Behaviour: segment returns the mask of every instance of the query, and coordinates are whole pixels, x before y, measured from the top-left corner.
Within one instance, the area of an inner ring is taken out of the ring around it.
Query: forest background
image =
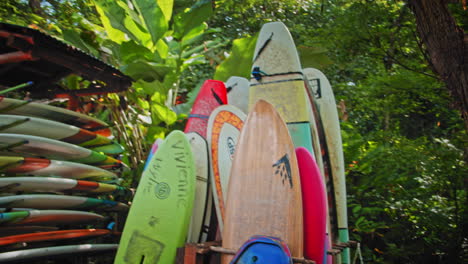
[[[463,116],[467,110],[438,67],[431,49],[420,36],[422,21],[413,14],[419,3],[432,1],[364,0],[345,1],[339,0],[216,0],[93,0],[2,0],[0,4],[0,14],[2,22],[28,26],[47,32],[117,67],[135,81],[129,92],[97,98],[83,98],[89,102],[96,101],[107,106],[105,111],[90,113],[113,124],[118,140],[128,149],[123,157],[132,168],[132,172],[125,175],[125,185],[136,186],[150,144],[158,137],[164,137],[169,131],[182,128],[195,96],[202,82],[208,79],[226,80],[235,75],[249,78],[252,54],[257,34],[264,23],[281,20],[288,26],[300,54],[303,68],[314,67],[324,72],[332,84],[339,108],[346,167],[350,237],[361,242],[365,263],[467,263],[468,256],[467,137]],[[433,0],[449,11],[459,30],[468,31],[468,16],[463,1]],[[72,75],[63,80],[63,85],[73,89],[87,85],[86,81]]]

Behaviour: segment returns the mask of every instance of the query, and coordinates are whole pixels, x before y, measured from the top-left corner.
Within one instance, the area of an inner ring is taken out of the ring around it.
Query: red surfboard
[[[303,207],[304,229],[304,256],[308,259],[314,260],[318,264],[323,264],[326,248],[326,243],[327,239],[326,232],[327,206],[327,195],[323,178],[317,165],[310,152],[305,147],[297,147],[296,152],[297,160],[299,168],[301,183]]]
[[[227,91],[224,83],[220,81],[212,80],[206,80],[202,86],[195,100],[184,131],[185,133],[192,132],[196,132],[206,139],[207,131],[207,126],[209,117],[211,113],[214,109],[220,105],[227,104]]]
[[[18,235],[9,236],[0,238],[0,246],[5,246],[18,243],[29,243],[51,241],[89,238],[106,235],[111,233],[111,231],[106,229],[77,229],[75,230],[65,230],[45,232],[33,233]]]

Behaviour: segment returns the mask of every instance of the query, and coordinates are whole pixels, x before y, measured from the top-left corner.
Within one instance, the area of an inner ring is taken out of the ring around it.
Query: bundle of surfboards
[[[29,263],[35,259],[50,258],[62,260],[71,254],[78,255],[109,253],[110,258],[115,254],[118,244],[100,242],[117,241],[112,227],[112,217],[115,212],[127,212],[128,204],[116,201],[115,197],[125,197],[130,190],[114,184],[119,181],[116,171],[125,164],[113,157],[123,152],[123,147],[112,140],[111,131],[106,123],[83,114],[50,105],[0,97],[0,263],[21,262]]]
[[[339,123],[334,96],[327,78],[317,69],[302,69],[292,37],[283,23],[266,23],[261,30],[255,50],[251,80],[233,76],[225,83],[209,79],[203,84],[195,101],[184,132],[175,130],[163,140],[159,139],[153,145],[128,215],[114,263],[174,263],[178,248],[194,243],[222,240],[223,253],[239,251],[236,255],[222,254],[219,259],[213,258],[210,263],[292,263],[293,258],[313,260],[317,263],[349,263],[349,252],[345,245],[348,239],[344,169]],[[186,264],[190,256],[185,255]]]

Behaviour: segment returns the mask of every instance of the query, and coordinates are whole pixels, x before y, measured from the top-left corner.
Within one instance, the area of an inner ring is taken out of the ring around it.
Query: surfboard
[[[248,113],[249,93],[249,89],[250,85],[249,82],[246,78],[235,76],[231,76],[225,83],[227,91],[228,103],[238,108],[244,112],[244,113]]]
[[[311,68],[308,68],[303,70],[309,81],[318,80],[319,85],[313,86],[309,86],[318,88],[313,92],[316,96],[323,127],[329,155],[335,195],[336,201],[336,207],[340,241],[345,243],[349,241],[347,210],[346,185],[343,150],[342,145],[341,133],[336,103],[332,88],[326,76],[319,70]],[[344,249],[342,256],[342,263],[350,263],[349,253],[349,249]]]
[[[27,234],[31,233],[44,232],[54,231],[58,230],[58,227],[52,226],[43,226],[27,225],[25,226],[0,226],[0,237],[2,237],[14,235]]]
[[[201,242],[202,236],[206,236],[210,225],[204,226],[205,219],[209,219],[211,216],[211,211],[206,210],[210,208],[207,204],[211,202],[208,198],[208,192],[210,191],[208,182],[209,176],[209,161],[208,146],[206,140],[197,133],[195,132],[185,133],[190,144],[195,161],[196,177],[195,196],[193,210],[187,238],[187,242],[196,243]]]
[[[234,106],[230,105],[224,105],[216,108],[210,116],[208,123],[208,133],[207,138],[209,143],[211,166],[211,177],[213,197],[215,205],[219,228],[222,233],[225,211],[225,205],[232,162],[237,144],[240,132],[244,123],[246,116],[241,110]]]
[[[303,223],[301,189],[298,167],[294,147],[286,125],[272,105],[263,100],[259,100],[254,106],[248,116],[241,132],[234,158],[229,182],[222,244],[223,248],[238,250],[244,242],[253,235],[263,235],[279,237],[287,244],[291,251],[293,257],[303,257]],[[221,263],[226,264],[231,260],[232,256],[222,255]]]
[[[44,177],[4,177],[0,179],[0,190],[4,193],[29,192],[56,192],[73,191],[78,192],[101,193],[105,193],[126,194],[130,192],[128,189],[120,186],[110,184],[79,180],[62,178]]]
[[[49,176],[57,176],[65,178],[78,179],[91,179],[99,181],[110,180],[116,180],[117,175],[109,171],[97,167],[79,163],[65,161],[61,161],[37,158],[5,156],[0,156],[0,171],[8,175],[26,175]]]
[[[318,264],[323,264],[326,256],[327,230],[327,196],[324,181],[319,169],[310,152],[306,148],[300,147],[296,149],[296,153],[301,181],[304,224],[304,256],[308,259],[315,261]]]
[[[0,113],[3,114],[18,115],[29,116],[48,119],[76,126],[96,133],[108,137],[112,135],[110,128],[104,121],[76,112],[62,108],[40,103],[37,103],[30,101],[19,100],[0,96]]]
[[[34,157],[44,157],[50,159],[64,160],[88,164],[99,165],[97,166],[107,165],[117,167],[122,166],[122,162],[106,155],[68,143],[46,138],[20,134],[10,134],[0,133],[0,154],[3,155],[7,154],[14,156],[32,155]]]
[[[328,209],[328,214],[327,225],[328,235],[329,239],[335,242],[339,240],[338,236],[337,213],[336,215],[335,200],[336,200],[335,196],[333,180],[331,174],[331,169],[324,129],[323,128],[321,118],[319,112],[318,105],[312,88],[313,84],[306,78],[305,84],[308,98],[309,98],[308,103],[310,107],[309,112],[311,119],[315,121],[315,126],[317,135],[319,139],[319,143],[321,152],[322,163],[318,162],[319,167],[324,176],[327,193]],[[318,157],[316,161],[321,161]],[[329,241],[330,246],[333,242]]]
[[[190,145],[185,134],[180,131],[172,131],[159,147],[142,175],[127,218],[114,263],[174,263],[176,255],[176,249],[183,246],[186,238],[193,208],[196,176],[194,160]]]
[[[64,230],[44,232],[16,235],[4,237],[0,238],[0,246],[6,246],[21,243],[25,243],[29,244],[34,243],[50,241],[58,241],[78,239],[88,239],[101,236],[107,235],[111,233],[111,231],[106,229],[74,229],[72,230]]]
[[[206,80],[202,86],[195,100],[185,128],[184,132],[196,132],[206,139],[207,129],[207,125],[208,119],[211,113],[214,109],[220,105],[227,104],[227,93],[226,88],[223,82],[214,80]]]
[[[0,115],[0,132],[11,134],[21,134],[37,136],[61,141],[77,145],[108,154],[121,154],[124,150],[122,146],[116,142],[108,138],[90,131],[73,126],[45,119],[16,115]]]
[[[274,264],[293,264],[291,254],[288,247],[281,239],[273,237],[263,236],[252,236],[249,240],[245,242],[236,254],[231,264],[263,263]]]
[[[101,215],[89,212],[78,211],[68,210],[25,210],[27,211],[22,211],[4,212],[0,213],[0,223],[3,225],[54,225],[65,224],[88,223],[95,222],[105,219]]]
[[[253,63],[252,73],[253,77],[250,82],[249,106],[252,107],[255,102],[259,99],[264,99],[274,106],[288,125],[288,128],[295,146],[303,146],[312,152],[311,132],[306,105],[307,98],[304,83],[301,66],[295,45],[290,33],[286,26],[281,22],[272,22],[263,25],[259,34],[255,49]]]
[[[0,197],[0,207],[13,208],[13,207],[22,208],[47,209],[74,209],[85,210],[89,209],[119,211],[124,211],[128,209],[127,205],[119,202],[79,196],[58,195],[40,194],[32,194],[30,195],[17,195]]]
[[[93,254],[94,256],[98,256],[104,253],[109,252],[113,252],[117,250],[118,244],[82,244],[78,245],[58,246],[52,247],[40,248],[19,250],[1,253],[0,254],[0,263],[17,262],[22,262],[35,260],[40,259],[63,257],[70,255],[79,256],[86,254]]]

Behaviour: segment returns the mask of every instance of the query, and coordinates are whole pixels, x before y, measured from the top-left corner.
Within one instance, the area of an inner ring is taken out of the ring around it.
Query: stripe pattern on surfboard
[[[26,195],[17,195],[0,197],[0,207],[13,208],[13,207],[22,208],[47,209],[73,209],[84,210],[93,208],[94,209],[99,209],[115,211],[123,211],[128,210],[128,205],[119,202],[79,196],[60,195],[38,194],[28,194]]]
[[[106,123],[102,121],[83,114],[62,108],[44,104],[8,98],[0,96],[0,113],[5,114],[30,116],[48,119],[72,125],[92,131],[96,133],[108,137],[112,135],[109,127]]]
[[[23,134],[49,138],[69,143],[74,144],[108,154],[120,154],[124,150],[122,146],[108,138],[90,131],[73,126],[46,119],[15,115],[0,115],[0,130],[2,133],[15,134]]]
[[[211,178],[213,195],[217,216],[219,228],[222,233],[225,211],[225,205],[232,162],[237,144],[240,132],[244,123],[246,116],[241,110],[231,105],[223,105],[215,109],[212,113],[208,122],[208,134],[207,136],[209,144],[211,165]]]
[[[84,164],[66,161],[51,160],[47,159],[26,157],[0,156],[0,172],[4,172],[8,175],[12,174],[19,175],[55,176],[74,179],[91,179],[99,181],[102,180],[116,180],[117,175],[109,171],[97,167]]]
[[[4,212],[0,213],[0,223],[3,225],[56,225],[60,224],[83,223],[88,223],[102,220],[105,218],[100,215],[95,213],[79,211],[67,210],[35,210],[17,211],[15,210],[11,212]]]

